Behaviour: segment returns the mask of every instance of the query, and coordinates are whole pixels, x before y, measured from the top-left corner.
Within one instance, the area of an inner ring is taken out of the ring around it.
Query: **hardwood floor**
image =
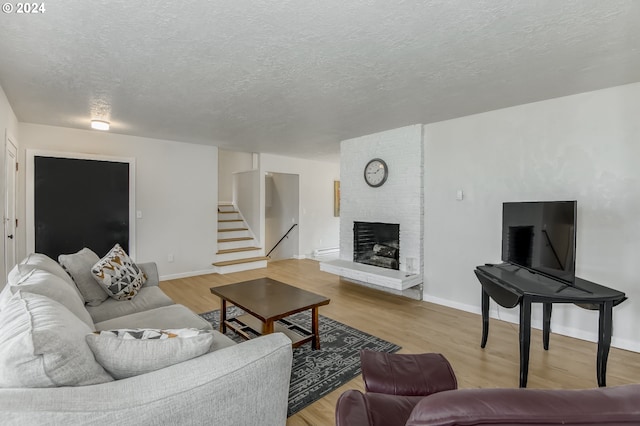
[[[269,277],[329,297],[332,303],[319,309],[321,314],[402,346],[400,353],[414,353],[437,352],[444,354],[451,363],[457,376],[460,388],[518,387],[519,374],[518,325],[491,319],[489,337],[486,349],[480,349],[481,319],[478,315],[426,302],[413,300],[364,287],[342,280],[337,276],[320,271],[318,262],[311,260],[285,260],[270,262],[267,268],[224,275],[214,274],[162,282],[160,286],[172,299],[200,313],[220,308],[220,300],[209,292],[210,287],[263,277]],[[532,330],[528,388],[585,388],[596,387],[596,344],[551,333],[549,351],[543,351],[541,330]],[[341,393],[349,389],[364,390],[361,378],[357,377],[330,394],[289,418],[286,425],[333,425],[335,405]],[[640,353],[612,348],[609,357],[607,373],[607,386],[640,382]]]

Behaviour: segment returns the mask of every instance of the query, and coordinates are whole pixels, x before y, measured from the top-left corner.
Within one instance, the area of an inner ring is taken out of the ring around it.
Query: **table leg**
[[[269,320],[271,321],[264,322],[262,326],[262,335],[270,334],[274,332],[274,322],[273,320]]]
[[[227,302],[226,300],[221,298],[220,322],[219,328],[221,333],[224,334],[226,333],[226,329],[227,309]]]
[[[520,328],[519,332],[520,344],[520,387],[525,388],[527,384],[529,358],[530,342],[531,302],[528,298],[523,297],[520,304]]]
[[[607,301],[599,305],[599,332],[597,352],[597,378],[598,386],[602,387],[606,386],[606,371],[608,356],[610,348],[612,329],[612,315],[613,301]]]
[[[489,295],[483,288],[482,293],[482,333],[481,348],[485,348],[487,341],[488,337],[489,321]]]
[[[313,332],[312,349],[315,350],[320,349],[319,323],[319,319],[318,308],[314,307],[312,310],[312,334]]]
[[[549,347],[550,323],[552,312],[552,303],[543,303],[543,346],[546,351]]]

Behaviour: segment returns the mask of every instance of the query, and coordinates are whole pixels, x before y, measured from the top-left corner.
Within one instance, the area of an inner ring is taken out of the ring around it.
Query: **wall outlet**
[[[174,255],[172,254],[168,254],[167,258],[168,262],[174,262]]]

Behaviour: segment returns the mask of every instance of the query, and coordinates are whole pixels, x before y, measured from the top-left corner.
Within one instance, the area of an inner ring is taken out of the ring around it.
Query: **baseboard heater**
[[[315,249],[313,253],[314,257],[316,257],[328,255],[336,253],[340,252],[339,251],[339,247],[334,247],[336,248],[329,248]]]

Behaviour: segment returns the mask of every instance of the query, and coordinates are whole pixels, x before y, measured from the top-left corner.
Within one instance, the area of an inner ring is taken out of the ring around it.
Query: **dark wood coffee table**
[[[330,299],[283,283],[269,278],[261,278],[233,284],[210,288],[211,293],[221,298],[220,331],[225,334],[227,326],[248,340],[253,336],[278,332],[283,332],[292,340],[294,348],[310,341],[314,350],[320,348],[318,307],[329,304]],[[311,309],[312,330],[308,330],[285,319],[292,314]],[[226,310],[228,301],[249,313],[232,319],[227,319]]]

